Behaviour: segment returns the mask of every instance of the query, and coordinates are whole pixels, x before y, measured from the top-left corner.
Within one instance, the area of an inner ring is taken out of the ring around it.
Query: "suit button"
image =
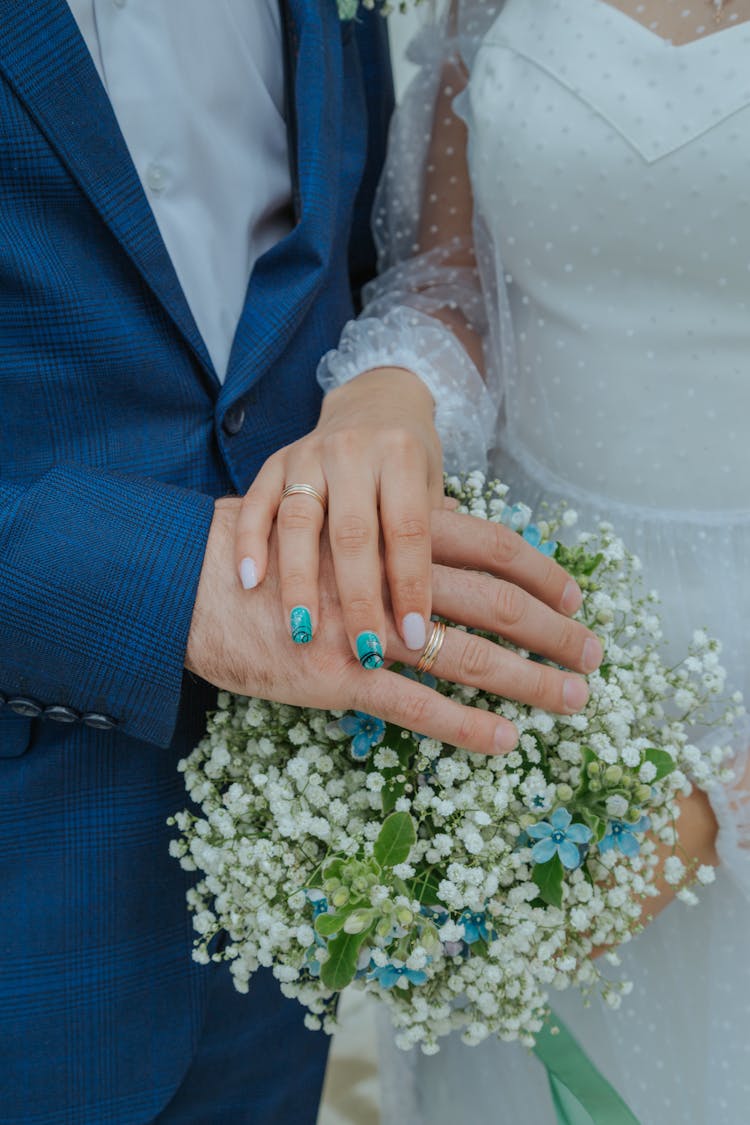
[[[87,726],[93,729],[105,731],[109,731],[117,726],[116,720],[106,715],[99,713],[91,712],[85,713],[82,717],[82,722]]]
[[[79,718],[78,712],[68,707],[60,705],[54,705],[45,708],[43,714],[43,718],[66,724],[76,723]]]
[[[10,709],[19,716],[30,718],[37,718],[42,712],[42,707],[32,699],[21,697],[8,698],[7,704]]]
[[[234,436],[240,432],[243,427],[245,420],[245,408],[238,404],[230,408],[226,413],[222,423],[222,427],[227,435]]]

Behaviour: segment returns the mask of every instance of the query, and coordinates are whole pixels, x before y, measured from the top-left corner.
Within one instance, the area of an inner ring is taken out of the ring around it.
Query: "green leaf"
[[[443,877],[441,873],[436,871],[425,871],[408,881],[407,885],[410,897],[417,900],[420,904],[434,906],[439,905],[438,891],[440,882]]]
[[[315,930],[323,937],[328,937],[340,931],[344,922],[346,915],[342,913],[324,913],[319,915],[315,920],[314,925]]]
[[[385,817],[394,810],[397,801],[405,792],[406,783],[394,780],[396,771],[394,771],[394,778],[387,780],[381,791],[382,810]]]
[[[599,760],[595,752],[587,745],[584,745],[580,747],[581,753],[581,769],[585,770],[587,765],[595,761]]]
[[[392,812],[384,822],[374,846],[374,857],[381,867],[390,868],[406,861],[412,848],[416,841],[416,831],[414,821],[408,812]]]
[[[674,760],[667,751],[651,748],[645,751],[643,760],[652,763],[656,769],[656,776],[654,780],[660,780],[672,773],[676,768]]]
[[[325,986],[335,991],[340,991],[344,988],[354,979],[357,969],[357,962],[360,948],[369,932],[369,929],[359,934],[351,934],[341,933],[328,943],[329,958],[321,965],[320,979]]]
[[[586,824],[591,830],[593,834],[593,842],[599,843],[606,834],[607,828],[607,821],[596,814],[587,809],[583,808],[579,810],[583,819]]]
[[[580,781],[576,792],[581,796],[587,794],[589,787],[589,780],[587,768],[590,763],[599,761],[598,757],[590,747],[583,745],[581,748]]]
[[[603,554],[590,555],[583,546],[568,547],[558,542],[555,554],[556,561],[577,580],[588,579],[595,571],[603,560]]]
[[[378,745],[390,748],[400,755],[405,745],[411,742],[411,738],[402,738],[402,728],[394,724],[386,723],[385,731],[382,740]]]
[[[343,868],[346,861],[344,858],[333,858],[324,864],[322,872],[324,879],[340,879]]]
[[[561,908],[562,902],[562,890],[564,871],[559,855],[555,853],[551,860],[541,864],[535,864],[532,873],[532,878],[539,889],[540,895],[545,903]]]

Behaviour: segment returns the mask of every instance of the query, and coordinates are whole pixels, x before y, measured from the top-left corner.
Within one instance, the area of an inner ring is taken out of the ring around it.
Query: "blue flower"
[[[528,526],[531,516],[531,509],[526,505],[521,503],[517,503],[510,506],[506,506],[501,515],[501,523],[513,530],[521,532]]]
[[[582,861],[578,845],[587,844],[592,836],[592,831],[585,825],[581,823],[572,824],[571,814],[564,808],[557,808],[548,821],[544,821],[530,826],[526,829],[528,836],[539,841],[532,849],[532,859],[538,863],[544,863],[552,859],[556,852],[566,869],[576,869]]]
[[[635,833],[644,833],[650,826],[650,819],[646,816],[642,816],[637,823],[629,824],[621,820],[614,820],[610,821],[605,835],[598,845],[601,854],[616,849],[626,856],[633,856],[639,853],[640,847],[640,841],[636,839]]]
[[[345,733],[353,736],[350,751],[354,758],[361,761],[367,758],[371,749],[382,741],[385,733],[386,723],[380,719],[362,712],[356,712],[352,715],[345,715],[339,721],[339,728]]]
[[[328,902],[324,895],[321,895],[321,897],[313,900],[311,897],[313,921],[320,915],[328,912],[329,908]]]
[[[459,922],[464,928],[464,939],[467,944],[472,944],[480,940],[487,942],[491,939],[486,923],[487,921],[485,912],[474,912],[467,910],[460,915]]]
[[[549,540],[543,541],[542,533],[538,526],[534,524],[529,524],[524,530],[521,537],[532,546],[536,548],[543,554],[547,556],[553,556],[557,548],[557,543],[553,540]]]
[[[427,979],[427,975],[424,971],[408,969],[402,962],[393,961],[383,966],[373,966],[369,975],[368,980],[376,980],[384,989],[390,989],[397,985],[401,979],[405,979],[412,985],[422,985]]]

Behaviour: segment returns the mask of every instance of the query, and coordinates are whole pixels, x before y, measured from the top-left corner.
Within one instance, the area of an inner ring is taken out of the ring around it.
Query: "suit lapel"
[[[194,321],[107,96],[79,29],[65,0],[0,0],[0,68],[73,176],[195,352],[215,386],[216,378],[208,353]]]
[[[279,0],[287,34],[288,124],[296,224],[292,232],[263,256],[254,267],[235,337],[226,380],[219,401],[220,410],[243,396],[281,354],[299,322],[306,313],[324,277],[337,215],[342,136],[342,74],[341,29],[335,0]]]

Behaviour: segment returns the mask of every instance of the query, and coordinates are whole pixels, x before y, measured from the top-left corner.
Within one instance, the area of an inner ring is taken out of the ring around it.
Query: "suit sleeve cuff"
[[[209,496],[146,479],[74,466],[55,468],[30,487],[3,493],[0,508],[0,693],[30,699],[42,708],[66,706],[80,716],[100,715],[111,720],[121,733],[162,746],[170,744],[179,709],[186,647],[214,504]]]

